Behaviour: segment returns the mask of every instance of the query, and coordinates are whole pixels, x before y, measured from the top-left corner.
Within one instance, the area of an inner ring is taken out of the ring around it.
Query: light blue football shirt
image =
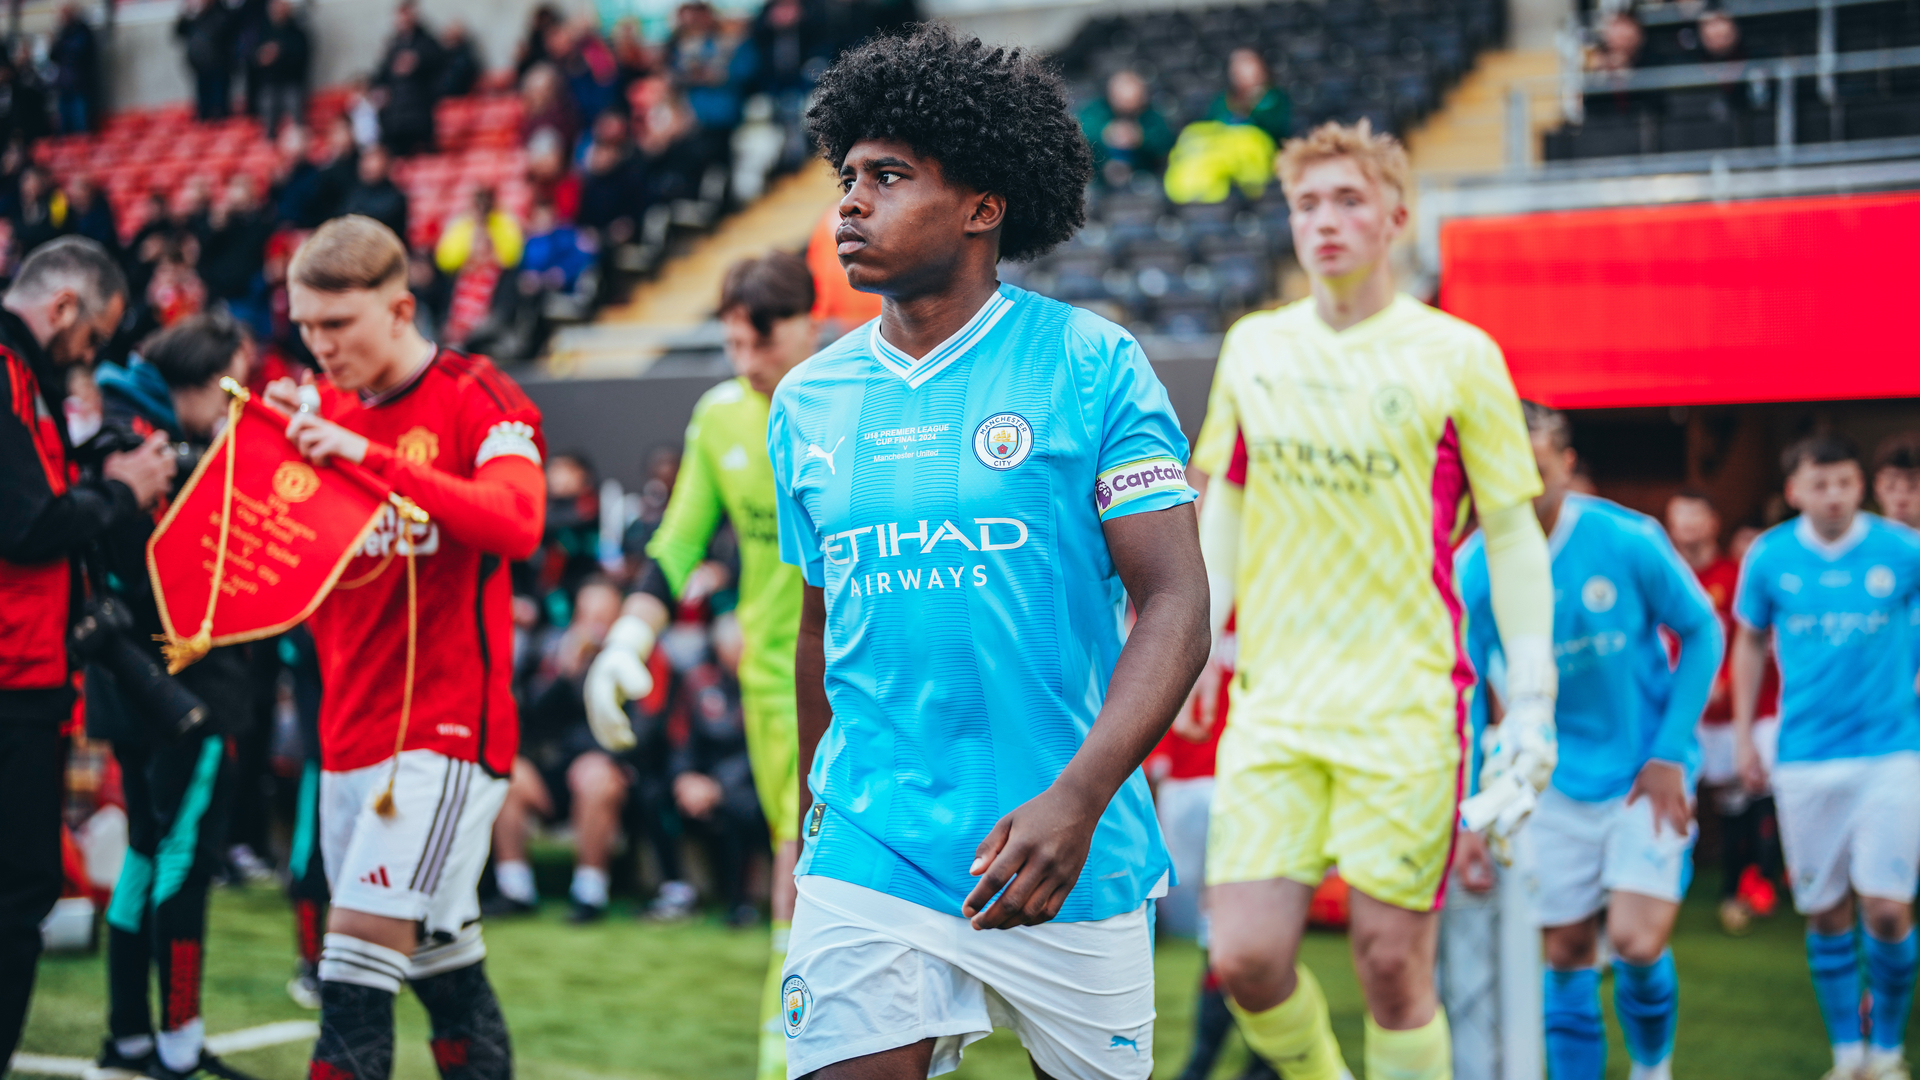
[[[1748,626],[1772,630],[1781,678],[1779,760],[1783,763],[1865,757],[1920,749],[1920,703],[1915,694],[1915,666],[1911,606],[1920,599],[1920,535],[1863,511],[1837,543],[1826,544],[1802,517],[1776,526],[1756,540],[1743,561],[1734,607],[1735,616]]]
[[[1626,795],[1645,764],[1653,759],[1683,766],[1690,778],[1698,769],[1697,725],[1723,656],[1724,636],[1710,600],[1655,520],[1601,498],[1568,494],[1549,538],[1554,589],[1554,652],[1560,680],[1555,714],[1560,756],[1551,782],[1563,795],[1594,803]],[[1467,648],[1477,671],[1488,672],[1500,651],[1482,538],[1477,534],[1460,551],[1460,587],[1468,619]],[[1474,697],[1473,722],[1477,733],[1488,721],[1485,690]],[[1680,640],[1680,656],[1674,665],[1659,632],[1663,626]]]
[[[977,846],[1000,817],[1047,789],[1082,745],[1101,707],[1123,640],[1124,592],[1105,543],[1102,521],[1183,504],[1197,497],[1183,478],[1187,447],[1166,394],[1134,339],[1115,324],[1076,308],[1004,284],[967,325],[917,362],[884,342],[875,319],[791,371],[774,395],[767,438],[775,475],[782,556],[825,592],[825,688],[834,714],[808,776],[816,807],[801,827],[806,846],[796,872],[846,880],[956,916],[976,881],[968,872]],[[1132,911],[1167,885],[1171,872],[1143,774],[1136,769],[1100,818],[1084,868],[1058,919],[1083,922]]]

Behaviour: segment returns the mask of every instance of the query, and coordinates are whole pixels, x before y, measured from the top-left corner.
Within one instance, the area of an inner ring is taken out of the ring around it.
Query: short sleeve
[[[810,515],[795,493],[796,471],[793,452],[797,437],[792,433],[784,396],[776,393],[767,426],[767,446],[774,476],[775,499],[780,553],[782,561],[800,568],[807,583],[816,587],[825,587],[824,559],[816,529]]]
[[[1733,613],[1740,622],[1752,628],[1763,629],[1770,627],[1774,619],[1773,603],[1758,565],[1764,549],[1764,539],[1753,544],[1742,561],[1733,604]]]
[[[1112,350],[1104,365],[1109,374],[1105,406],[1101,421],[1093,499],[1102,522],[1141,512],[1170,508],[1194,500],[1198,494],[1185,482],[1188,446],[1166,392],[1137,343],[1130,337],[1115,331],[1103,342]],[[1070,347],[1093,347],[1078,335],[1069,335]]]
[[[1228,467],[1240,426],[1229,373],[1236,362],[1238,335],[1230,331],[1223,342],[1210,389],[1206,413],[1192,451],[1191,467],[1212,479]]]
[[[1506,509],[1528,501],[1543,490],[1517,392],[1496,344],[1479,333],[1466,349],[1466,357],[1457,391],[1460,396],[1453,416],[1463,461],[1475,504],[1481,513]]]

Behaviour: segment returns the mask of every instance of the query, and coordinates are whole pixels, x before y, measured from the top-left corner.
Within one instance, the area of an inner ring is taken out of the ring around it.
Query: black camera
[[[113,425],[104,427],[75,452],[83,467],[98,470],[106,457],[114,453],[132,452],[141,448],[148,438],[129,428]],[[172,486],[176,492],[192,473],[206,453],[207,447],[191,442],[172,442],[167,445],[175,459],[176,469]]]
[[[134,618],[123,602],[111,597],[89,601],[83,614],[70,631],[70,648],[77,657],[100,665],[111,674],[131,705],[162,735],[171,739],[192,733],[210,718],[207,704],[166,672],[159,660],[131,640]]]

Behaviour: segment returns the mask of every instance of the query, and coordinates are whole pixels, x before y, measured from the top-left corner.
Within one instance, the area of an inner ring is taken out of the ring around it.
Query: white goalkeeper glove
[[[1487,733],[1480,792],[1461,805],[1462,825],[1471,831],[1486,831],[1492,853],[1504,864],[1510,863],[1510,842],[1533,810],[1539,794],[1550,784],[1557,760],[1557,738],[1554,715],[1557,674],[1549,642],[1521,640],[1508,653],[1508,687],[1512,695],[1501,723]]]
[[[624,703],[644,698],[653,688],[653,680],[646,663],[655,643],[654,631],[640,618],[629,615],[618,618],[610,629],[600,652],[589,667],[583,686],[583,696],[590,728],[595,740],[608,751],[618,752],[633,748],[637,741]]]

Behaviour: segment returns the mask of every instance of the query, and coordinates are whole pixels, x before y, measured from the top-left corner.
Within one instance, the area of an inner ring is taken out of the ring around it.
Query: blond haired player
[[[1460,604],[1452,579],[1452,553],[1471,500],[1486,533],[1495,615],[1509,662],[1510,709],[1483,780],[1511,804],[1496,827],[1513,829],[1554,767],[1551,587],[1547,546],[1529,501],[1542,490],[1520,405],[1497,347],[1483,332],[1394,291],[1388,251],[1406,225],[1407,160],[1397,140],[1359,125],[1328,124],[1286,144],[1278,160],[1297,252],[1312,282],[1311,298],[1242,319],[1226,336],[1193,467],[1214,476],[1201,519],[1217,629],[1231,605],[1239,611],[1232,722],[1221,743],[1207,863],[1213,961],[1250,1045],[1291,1080],[1329,1080],[1346,1074],[1319,986],[1295,961],[1313,888],[1335,862],[1353,890],[1351,947],[1367,1004],[1367,1075],[1402,1080],[1450,1077],[1450,1036],[1433,987],[1438,914],[1463,785],[1464,698],[1473,676],[1460,648]]]
[[[513,1072],[507,1028],[485,972],[476,887],[519,740],[512,688],[512,625],[507,560],[527,558],[538,544],[544,522],[545,490],[539,412],[488,360],[436,346],[416,330],[404,248],[392,230],[368,217],[346,216],[325,223],[299,247],[289,267],[291,317],[326,377],[305,402],[289,379],[270,385],[268,399],[293,416],[286,435],[312,462],[348,459],[372,471],[431,515],[426,525],[385,514],[309,622],[322,670],[320,840],[332,901],[320,964],[321,1027],[309,1071],[310,1080],[387,1080],[393,1066],[393,1002],[403,982],[410,985],[431,1019],[433,1057],[443,1080],[507,1080]]]

